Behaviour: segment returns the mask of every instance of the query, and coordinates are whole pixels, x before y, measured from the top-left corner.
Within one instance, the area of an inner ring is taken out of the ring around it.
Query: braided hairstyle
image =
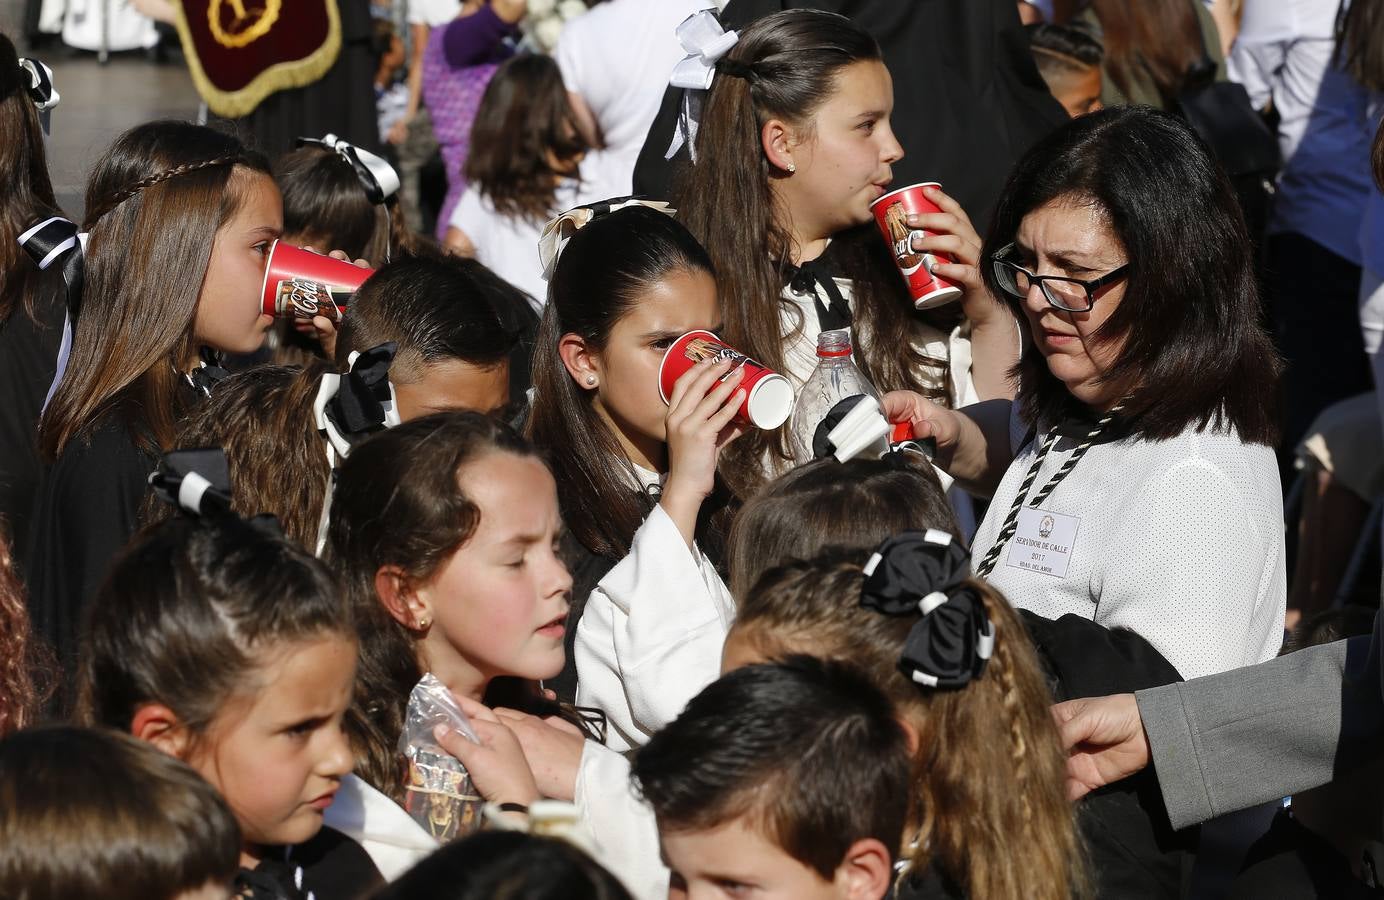
[[[110,413],[119,417],[139,446],[152,453],[171,447],[182,411],[177,371],[194,352],[193,325],[217,232],[238,212],[258,177],[268,177],[269,163],[233,137],[208,128],[178,121],[155,121],[122,133],[96,164],[87,185],[84,226],[88,234],[80,319],[74,325],[70,363],[40,422],[40,453],[52,462],[72,439],[84,437]]]
[[[860,596],[866,552],[834,550],[808,562],[797,561],[766,571],[740,603],[737,621],[727,641],[727,659],[773,659],[801,653],[854,662],[892,699],[918,737],[913,774],[915,804],[911,822],[917,837],[909,871],[921,873],[933,868],[961,887],[967,896],[992,900],[1068,900],[1085,892],[1085,871],[1074,811],[1065,796],[1065,755],[1047,708],[1052,701],[1037,655],[1014,609],[991,586],[973,579],[964,583],[979,595],[996,634],[993,654],[981,675],[956,690],[922,689],[899,672],[900,654],[916,617],[881,615],[846,599]]]

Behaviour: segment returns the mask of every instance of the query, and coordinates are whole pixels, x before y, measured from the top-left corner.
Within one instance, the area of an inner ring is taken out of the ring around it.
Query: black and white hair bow
[[[816,459],[832,456],[842,463],[858,457],[881,458],[891,453],[916,454],[930,461],[935,455],[935,443],[931,438],[921,440],[914,438],[910,423],[889,423],[885,418],[879,401],[871,395],[859,394],[844,399],[835,404],[815,430],[811,452]]]
[[[563,249],[575,233],[596,218],[628,207],[643,206],[672,216],[677,213],[666,201],[652,201],[637,197],[626,196],[603,201],[567,210],[548,222],[542,230],[539,241],[539,257],[542,268],[542,277],[550,282]]]
[[[296,141],[297,146],[313,145],[333,150],[351,165],[368,197],[374,204],[382,204],[400,189],[400,179],[395,169],[383,158],[330,133],[320,138],[299,137]]]
[[[885,540],[865,564],[860,606],[890,616],[920,616],[907,636],[898,666],[911,681],[927,688],[959,689],[982,674],[994,648],[995,632],[978,591],[968,583],[970,552],[946,533],[933,529],[925,531],[907,531]]]
[[[53,72],[49,66],[37,59],[20,57],[18,61],[21,70],[20,77],[27,93],[39,112],[43,130],[47,135],[50,131],[51,109],[59,104],[61,97],[53,83]]]
[[[325,451],[332,474],[319,519],[317,547],[318,554],[325,545],[330,516],[332,493],[338,461],[347,458],[353,444],[373,433],[400,423],[394,387],[388,378],[388,370],[397,349],[396,342],[387,342],[363,352],[353,352],[349,358],[349,370],[344,373],[327,373],[322,376],[313,406],[315,422],[325,441]]]
[[[66,307],[55,375],[42,404],[45,409],[65,373],[70,355],[75,325],[79,315],[84,281],[84,256],[87,234],[80,232],[74,223],[63,217],[51,217],[36,224],[18,236],[18,243],[42,271],[60,264],[66,290]]]
[[[232,491],[227,458],[222,448],[201,448],[171,451],[163,455],[161,465],[147,477],[149,484],[158,497],[188,513],[199,516],[230,512]]]
[[[665,159],[672,159],[685,143],[691,157],[695,161],[695,143],[703,102],[716,74],[717,63],[738,41],[738,32],[725,31],[713,11],[705,9],[692,14],[677,27],[676,36],[686,55],[675,67],[670,77],[670,85],[683,90],[680,114],[672,141],[665,155]]]

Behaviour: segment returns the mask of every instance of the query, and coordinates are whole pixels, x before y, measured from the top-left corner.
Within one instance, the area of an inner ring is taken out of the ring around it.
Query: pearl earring
[[[787,172],[791,174],[796,173],[796,165],[792,163],[787,166]]]
[[[426,630],[430,626],[431,620],[429,617],[424,617],[419,620],[418,625],[418,630]]]
[[[594,386],[596,383],[596,378],[592,375],[587,375],[586,378],[586,384],[589,386]]]

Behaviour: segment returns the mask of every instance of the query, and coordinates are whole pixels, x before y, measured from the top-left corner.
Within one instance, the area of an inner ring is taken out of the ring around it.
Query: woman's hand
[[[714,488],[717,460],[722,448],[745,431],[745,425],[733,422],[746,393],[740,387],[744,368],[730,360],[703,360],[687,371],[674,386],[665,422],[669,464],[669,473],[660,502],[690,547],[694,540],[696,520],[702,503]]]
[[[542,718],[507,708],[498,708],[493,711],[498,719],[509,728],[519,742],[540,792],[548,798],[573,802],[578,771],[586,737],[575,726],[557,717]]]
[[[910,391],[895,391],[885,394],[882,400],[884,415],[890,423],[909,422],[912,426],[914,439],[933,438],[936,443],[936,464],[945,471],[954,453],[961,431],[957,413]]]
[[[964,312],[973,323],[987,321],[998,315],[1007,315],[1003,306],[994,299],[984,284],[979,268],[982,242],[969,218],[958,202],[938,188],[924,187],[924,195],[940,208],[940,213],[910,214],[907,218],[908,227],[925,231],[927,236],[914,235],[911,248],[920,253],[946,253],[953,259],[954,263],[937,262],[932,269],[935,274],[958,285],[963,291],[961,302]]]
[[[1150,762],[1150,750],[1134,694],[1122,694],[1105,697],[1074,700],[1056,704],[1051,709],[1067,753],[1067,791],[1069,799],[1076,801],[1091,791],[1120,780],[1143,769]]]
[[[485,705],[454,693],[455,698],[468,718],[472,728],[481,741],[478,745],[458,732],[439,725],[434,735],[439,744],[462,763],[479,793],[488,801],[494,803],[517,803],[527,806],[541,798],[534,776],[527,762],[523,749],[514,733]]]

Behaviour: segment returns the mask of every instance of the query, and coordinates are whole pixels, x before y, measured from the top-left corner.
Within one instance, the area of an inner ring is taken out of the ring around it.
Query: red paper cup
[[[917,309],[933,308],[957,300],[963,291],[955,284],[932,273],[934,264],[955,262],[949,254],[918,253],[912,249],[912,237],[925,237],[928,233],[922,229],[911,229],[906,222],[910,214],[928,214],[942,211],[922,193],[925,187],[941,187],[936,183],[921,183],[896,190],[882,196],[870,205],[878,226],[891,250]]]
[[[740,387],[747,392],[736,418],[762,429],[773,429],[783,424],[792,412],[795,398],[792,386],[785,377],[770,370],[727,345],[709,331],[699,330],[684,334],[676,340],[665,354],[659,368],[659,385],[661,398],[668,403],[678,379],[701,360],[732,360],[745,372]]]
[[[271,247],[261,292],[263,313],[276,317],[309,320],[318,315],[323,315],[335,322],[339,322],[356,290],[375,270],[276,241]]]

